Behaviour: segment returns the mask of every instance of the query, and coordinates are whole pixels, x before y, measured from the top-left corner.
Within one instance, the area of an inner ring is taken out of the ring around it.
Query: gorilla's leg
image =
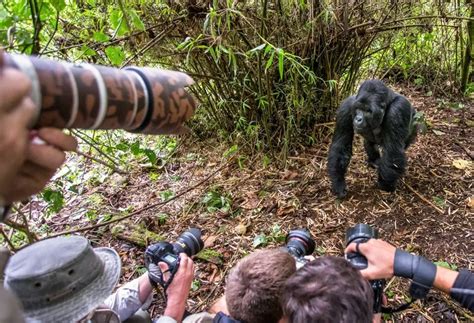
[[[354,98],[350,97],[344,101],[338,111],[336,119],[336,126],[331,146],[329,151],[328,162],[328,171],[332,186],[332,192],[337,195],[338,198],[344,198],[347,194],[345,178],[345,174],[352,155],[352,144],[354,132],[353,127],[351,110]]]
[[[368,158],[367,162],[370,168],[377,168],[379,163],[380,155],[377,145],[365,139],[364,140],[364,145]]]
[[[391,149],[384,148],[383,154],[379,164],[378,171],[378,183],[381,189],[389,192],[393,192],[395,190],[398,179],[402,176],[405,170],[406,164],[406,158],[404,150],[402,147],[388,147]]]
[[[415,132],[410,131],[410,127],[412,127],[413,109],[408,101],[405,97],[398,95],[393,101],[385,116],[383,125],[382,148],[383,150],[378,169],[378,183],[381,189],[388,191],[394,191],[398,180],[404,173],[407,162],[405,152],[405,148],[410,141],[414,140]]]

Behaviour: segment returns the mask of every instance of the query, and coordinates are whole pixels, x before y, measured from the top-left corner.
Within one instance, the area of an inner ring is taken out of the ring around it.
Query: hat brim
[[[90,312],[103,303],[106,298],[111,294],[118,282],[121,270],[121,263],[120,258],[116,251],[110,248],[94,248],[94,252],[100,257],[104,264],[104,272],[94,280],[90,285],[74,294],[70,299],[50,306],[25,312],[27,322],[75,322],[86,316]]]

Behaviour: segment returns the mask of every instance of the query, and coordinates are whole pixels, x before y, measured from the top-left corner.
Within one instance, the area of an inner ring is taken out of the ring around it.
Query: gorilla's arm
[[[398,179],[403,175],[406,166],[405,143],[409,135],[409,126],[411,118],[412,109],[411,105],[405,97],[401,96],[397,96],[389,107],[382,126],[383,131],[382,136],[383,140],[382,145],[383,151],[378,170],[378,182],[381,189],[391,192],[395,190]]]
[[[336,120],[336,125],[332,143],[330,147],[328,159],[328,171],[332,186],[333,193],[337,195],[338,198],[344,198],[347,193],[346,189],[345,174],[352,155],[352,145],[354,134],[352,112],[352,107],[355,100],[355,96],[351,96],[344,101],[338,110]]]

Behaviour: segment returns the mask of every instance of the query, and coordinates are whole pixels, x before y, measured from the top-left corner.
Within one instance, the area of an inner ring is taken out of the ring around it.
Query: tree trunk
[[[471,65],[474,65],[474,61],[472,59],[474,55],[473,49],[474,37],[474,22],[473,20],[469,20],[467,24],[467,31],[468,35],[463,64],[461,76],[461,90],[464,92],[470,79],[471,69],[472,71]],[[474,19],[474,0],[466,0],[466,4],[470,4],[471,8],[470,13],[470,18]]]

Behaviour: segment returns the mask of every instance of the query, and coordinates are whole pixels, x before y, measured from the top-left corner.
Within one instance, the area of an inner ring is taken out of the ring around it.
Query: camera
[[[294,230],[291,230],[287,236],[286,236],[284,249],[292,256],[295,258],[296,264],[297,269],[301,268],[304,264],[308,262],[304,257],[313,253],[315,249],[315,242],[308,231],[304,229],[298,229]]]
[[[352,243],[364,243],[373,238],[375,239],[378,238],[378,231],[369,225],[365,224],[358,224],[353,227],[348,229],[346,232],[346,246]],[[373,290],[374,296],[374,313],[380,313],[382,309],[382,305],[383,291],[385,284],[385,280],[371,280],[370,283]],[[368,264],[367,260],[364,256],[357,252],[346,254],[346,258],[351,264],[355,268],[359,270],[367,268]]]
[[[121,69],[83,63],[77,64],[43,59],[38,57],[2,53],[0,50],[0,59],[5,67],[14,68],[24,73],[32,82],[30,97],[37,107],[36,116],[29,122],[32,128],[46,127],[92,129],[124,129],[133,133],[156,134],[178,134],[186,132],[183,123],[191,117],[197,105],[191,94],[186,91],[186,87],[194,83],[191,77],[181,72],[142,67],[128,67]]]
[[[145,252],[145,265],[148,270],[150,279],[153,283],[158,283],[166,288],[172,280],[179,267],[179,260],[180,262],[179,253],[185,253],[190,257],[196,254],[203,249],[204,244],[201,238],[201,231],[196,228],[191,228],[183,233],[177,238],[176,242],[172,243],[165,241],[161,241],[148,246]],[[165,284],[162,273],[158,266],[159,261],[168,264],[168,270],[171,274],[170,278]]]

